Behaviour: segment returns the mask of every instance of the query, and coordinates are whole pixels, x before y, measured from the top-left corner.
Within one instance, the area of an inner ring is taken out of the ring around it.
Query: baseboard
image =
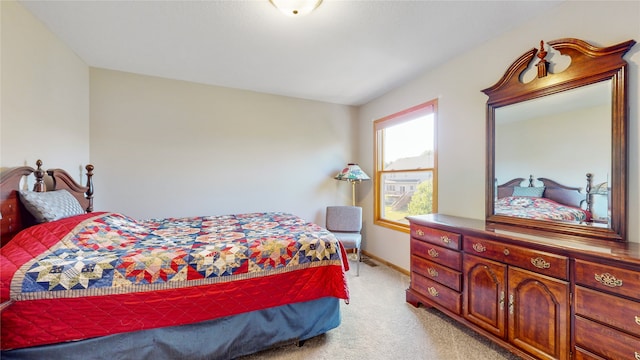
[[[366,250],[362,250],[362,255],[363,255],[372,259],[382,264],[391,268],[408,276],[410,276],[410,271],[407,270],[389,262],[365,251]]]

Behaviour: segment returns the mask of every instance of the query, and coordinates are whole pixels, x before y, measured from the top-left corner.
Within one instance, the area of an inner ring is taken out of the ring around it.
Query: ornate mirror
[[[533,48],[516,60],[497,83],[482,91],[489,96],[487,104],[487,157],[486,212],[488,221],[569,234],[626,242],[627,220],[627,63],[622,57],[636,42],[631,40],[609,47],[596,47],[577,39],[567,38],[540,44],[540,49]]]

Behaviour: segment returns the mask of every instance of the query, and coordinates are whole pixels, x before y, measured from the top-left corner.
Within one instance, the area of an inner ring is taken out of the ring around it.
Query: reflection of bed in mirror
[[[567,186],[546,178],[540,178],[534,179],[532,174],[527,181],[523,178],[515,178],[497,186],[496,197],[494,209],[496,215],[500,215],[531,219],[565,221],[583,223],[592,221],[592,215],[591,202],[587,192],[582,192],[583,188]],[[591,177],[588,173],[585,189],[591,189]]]

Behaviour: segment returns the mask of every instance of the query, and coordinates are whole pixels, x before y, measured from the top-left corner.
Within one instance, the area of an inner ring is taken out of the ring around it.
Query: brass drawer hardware
[[[510,253],[509,249],[507,249],[505,248],[503,252],[505,256],[508,256]]]
[[[436,270],[432,268],[428,268],[428,274],[432,277],[438,277],[439,274],[438,274],[437,270]]]
[[[475,251],[479,253],[484,252],[486,251],[486,247],[480,243],[474,243],[473,246],[472,246]]]
[[[509,304],[508,302],[509,312],[512,316],[514,312],[514,298],[513,294],[510,294],[509,297]]]
[[[504,306],[505,296],[504,290],[503,292],[502,290],[500,294],[499,307],[502,308]]]
[[[595,276],[595,280],[606,286],[611,287],[622,287],[623,283],[622,280],[616,278],[616,277],[609,273],[597,274],[596,272]]]
[[[439,295],[438,291],[433,287],[429,287],[428,290],[429,294],[434,297],[438,297]]]
[[[536,257],[538,258],[531,258],[531,263],[536,267],[540,269],[546,269],[550,268],[550,263],[546,261],[541,257]]]
[[[635,353],[635,358],[636,360],[640,360],[640,353],[636,351],[637,352],[633,352]]]
[[[635,323],[639,325],[640,325],[640,316],[635,316]]]
[[[432,248],[428,250],[428,255],[434,258],[438,257],[439,255],[439,253],[434,249]]]
[[[426,234],[420,229],[416,229],[416,233],[418,236],[422,236]]]
[[[446,244],[449,244],[451,241],[447,235],[444,235],[440,237],[441,241]]]

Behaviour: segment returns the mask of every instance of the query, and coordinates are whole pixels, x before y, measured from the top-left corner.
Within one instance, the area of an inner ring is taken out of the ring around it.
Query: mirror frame
[[[597,47],[576,38],[566,38],[548,42],[547,45],[564,55],[570,56],[572,63],[564,70],[557,73],[550,73],[543,41],[540,42],[540,50],[534,48],[526,52],[515,61],[496,84],[481,91],[490,97],[487,102],[487,124],[486,219],[489,222],[513,225],[527,228],[542,229],[553,232],[616,241],[627,241],[627,140],[628,113],[627,90],[627,63],[622,57],[635,43],[634,39],[608,47]],[[599,82],[606,80],[612,80],[612,105],[611,122],[612,130],[611,175],[610,182],[611,220],[608,228],[555,221],[520,218],[494,214],[495,140],[495,112],[497,108],[545,96]],[[532,62],[535,56],[539,57],[537,77],[525,84],[519,79]]]

